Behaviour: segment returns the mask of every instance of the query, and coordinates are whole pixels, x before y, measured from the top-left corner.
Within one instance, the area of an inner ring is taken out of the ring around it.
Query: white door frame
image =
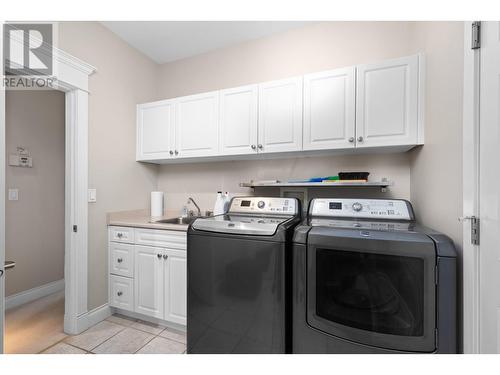
[[[463,102],[463,218],[472,216],[479,217],[479,136],[479,95],[480,73],[480,49],[471,50],[472,30],[472,22],[464,22],[464,79]],[[479,353],[480,349],[479,342],[479,296],[479,245],[471,244],[471,235],[470,220],[463,220],[463,345],[464,353]]]
[[[3,85],[0,85],[0,269],[3,273],[0,277],[0,355],[4,352],[4,335],[5,329],[4,322],[4,318],[5,304],[4,306],[5,296],[4,294],[5,290],[4,286],[5,284],[4,264],[5,248],[5,91]],[[0,63],[0,67],[3,67],[3,26],[1,24],[0,31],[1,35],[0,40],[0,54],[1,58]]]
[[[48,54],[53,53],[54,59],[54,75],[57,79],[55,89],[65,92],[66,105],[65,110],[65,244],[64,276],[65,280],[65,302],[64,331],[69,334],[76,334],[88,328],[88,320],[85,316],[88,310],[87,301],[88,205],[87,197],[88,179],[88,88],[89,76],[97,70],[93,66],[63,51],[51,46],[42,46],[43,52]],[[5,134],[5,119],[1,118],[0,130],[1,134],[0,141]],[[0,162],[5,154],[5,142],[0,142]],[[5,212],[0,212],[0,221],[1,231],[5,226]],[[11,40],[11,43],[29,43],[29,41],[17,40]],[[4,178],[4,168],[0,166],[0,172]],[[5,179],[0,190],[5,188]],[[0,103],[5,111],[4,104]]]

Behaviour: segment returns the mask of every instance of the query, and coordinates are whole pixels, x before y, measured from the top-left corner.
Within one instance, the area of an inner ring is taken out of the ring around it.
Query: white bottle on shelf
[[[231,199],[228,192],[225,192],[224,197],[224,213],[227,213],[229,211],[229,207],[230,205]]]
[[[224,214],[224,202],[225,204],[224,198],[221,191],[217,192],[217,195],[214,207],[214,211],[213,214],[214,216]]]

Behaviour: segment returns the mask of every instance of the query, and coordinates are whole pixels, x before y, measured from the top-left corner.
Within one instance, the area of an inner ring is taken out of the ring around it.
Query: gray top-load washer
[[[456,252],[452,242],[447,236],[416,224],[411,204],[405,200],[383,199],[333,199],[315,199],[311,202],[307,219],[296,228],[294,237],[293,266],[293,353],[390,353],[398,352],[431,353],[457,353],[456,274]]]
[[[237,197],[232,199],[228,214],[195,220],[188,230],[187,243],[188,289],[187,324],[187,353],[283,353],[291,351],[291,299],[287,296],[291,294],[291,244],[294,228],[300,221],[300,202],[293,198]]]

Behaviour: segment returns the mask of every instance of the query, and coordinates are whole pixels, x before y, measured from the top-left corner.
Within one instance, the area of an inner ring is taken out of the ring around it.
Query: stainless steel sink
[[[179,217],[175,218],[165,219],[150,221],[151,223],[166,224],[170,224],[187,225],[191,224],[198,217]]]

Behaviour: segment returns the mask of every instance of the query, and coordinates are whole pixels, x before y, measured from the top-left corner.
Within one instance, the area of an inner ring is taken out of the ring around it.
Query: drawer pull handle
[[[122,258],[118,258],[117,261],[118,263],[122,263],[123,261],[123,259]]]
[[[163,256],[163,260],[164,258],[166,260],[168,257],[167,253],[166,255],[165,253]]]
[[[161,259],[162,258],[162,254],[158,253],[157,255],[158,259]]]
[[[123,292],[122,291],[118,291],[117,294],[118,296],[122,296]]]
[[[119,233],[121,232],[117,233],[117,237],[120,238],[124,237],[123,236],[123,233]]]

